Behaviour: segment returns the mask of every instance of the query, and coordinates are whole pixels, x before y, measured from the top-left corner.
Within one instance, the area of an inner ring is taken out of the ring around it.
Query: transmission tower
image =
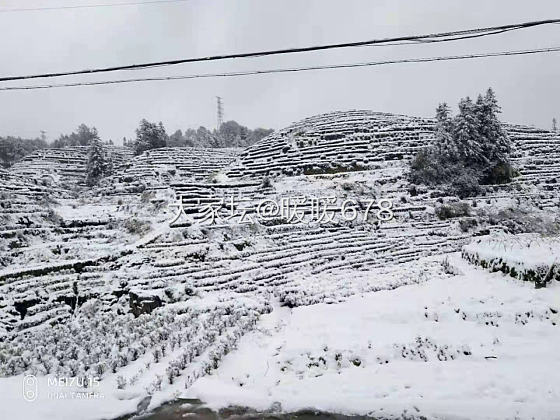
[[[223,115],[224,117],[222,98],[218,96],[217,97],[217,129],[218,131],[223,123]]]

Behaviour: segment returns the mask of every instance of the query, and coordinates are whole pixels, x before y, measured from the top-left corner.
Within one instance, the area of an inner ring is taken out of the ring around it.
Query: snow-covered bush
[[[537,288],[544,287],[553,280],[560,281],[560,238],[543,238],[533,235],[507,235],[505,236],[478,240],[464,246],[462,250],[462,257],[468,261],[492,272],[502,272],[518,279],[534,283]]]
[[[435,212],[438,218],[442,220],[459,217],[470,216],[472,211],[470,205],[466,202],[455,202],[440,206],[436,208]]]
[[[118,315],[118,308],[105,312],[96,310],[97,302],[92,300],[79,310],[70,321],[45,329],[35,329],[24,335],[15,334],[10,340],[0,343],[0,376],[10,376],[29,371],[32,367],[39,374],[53,374],[73,377],[83,375],[102,377],[108,373],[116,373],[123,367],[137,360],[146,353],[152,353],[154,363],[160,362],[176,348],[183,348],[182,353],[168,364],[167,375],[171,383],[195,358],[203,354],[210,346],[214,346],[210,366],[215,367],[222,356],[232,349],[243,333],[252,329],[261,313],[269,311],[269,307],[260,303],[227,301],[195,307],[183,306],[176,308],[161,307],[151,313],[135,317],[129,313]],[[126,380],[117,380],[124,388]],[[147,360],[146,369],[150,366]]]

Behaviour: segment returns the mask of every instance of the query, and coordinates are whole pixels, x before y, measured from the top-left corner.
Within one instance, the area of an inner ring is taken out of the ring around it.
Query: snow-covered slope
[[[250,406],[263,411],[275,406],[289,412],[311,407],[328,412],[369,415],[375,418],[449,418],[494,419],[517,418],[551,419],[560,417],[560,386],[557,373],[560,369],[557,351],[560,341],[558,330],[560,303],[559,287],[536,290],[520,281],[509,279],[500,273],[491,274],[467,265],[456,253],[450,261],[463,274],[453,277],[431,278],[424,283],[352,298],[336,305],[322,304],[291,309],[280,308],[265,316],[257,328],[242,339],[238,351],[226,356],[219,369],[199,381],[183,396],[202,399],[211,407]]]
[[[177,395],[216,367],[223,356],[233,350],[242,335],[273,307],[272,318],[293,308],[294,314],[318,314],[332,320],[333,334],[325,333],[325,340],[344,348],[364,350],[356,337],[347,337],[325,308],[332,308],[344,321],[368,324],[368,317],[380,322],[379,339],[384,353],[362,353],[363,366],[354,372],[351,365],[340,373],[358,384],[367,379],[397,400],[398,394],[384,388],[369,371],[393,344],[426,347],[426,356],[436,357],[447,343],[446,357],[463,348],[455,333],[446,339],[446,331],[465,329],[474,343],[482,343],[487,327],[457,319],[441,334],[425,326],[434,319],[406,320],[421,299],[446,299],[435,291],[450,284],[451,302],[465,308],[467,319],[494,321],[495,301],[484,297],[511,293],[514,298],[543,296],[548,303],[557,287],[540,292],[478,269],[463,277],[449,277],[456,270],[435,260],[433,256],[458,251],[474,237],[489,233],[493,213],[522,206],[553,221],[559,206],[557,137],[552,133],[527,127],[507,126],[517,145],[515,160],[523,175],[507,186],[490,186],[486,195],[464,201],[470,211],[461,217],[439,218],[436,209],[457,204],[458,199],[427,188],[411,188],[406,179],[407,159],[430,138],[432,123],[425,119],[359,111],[314,116],[266,138],[239,154],[236,150],[157,149],[128,160],[96,189],[72,191],[59,180],[51,184],[42,176],[45,160],[53,168],[60,156],[23,162],[12,171],[0,171],[2,202],[0,209],[0,372],[0,386],[17,383],[25,373],[36,374],[42,382],[52,376],[99,377],[109,405],[107,410],[88,405],[88,417],[97,418],[135,411],[138,404],[154,406]],[[336,197],[336,206],[353,199],[362,214],[369,202],[388,199],[395,218],[380,224],[375,217],[344,220],[340,210],[328,224],[312,221],[312,205],[302,205],[303,220],[296,223],[279,216],[270,221],[241,224],[227,217],[231,209],[222,201],[232,197],[239,199],[233,208],[254,216],[259,202],[290,197]],[[436,375],[416,384],[427,388],[435,403],[418,408],[446,407],[442,396],[433,392]],[[515,323],[505,323],[506,331],[538,346],[539,339]],[[42,402],[29,414],[41,418],[55,415],[57,407],[42,396]],[[203,206],[218,205],[216,224],[200,224]],[[299,370],[309,361],[294,347],[287,353]],[[388,384],[405,368],[420,369],[412,361],[401,361]],[[171,225],[176,207],[180,198],[186,214]],[[396,307],[403,313],[391,318],[387,304],[402,299]],[[473,400],[481,381],[462,388]],[[349,401],[368,411],[362,397],[348,395]],[[480,286],[481,279],[493,279],[495,290]],[[443,376],[447,384],[457,380],[458,370]],[[534,356],[521,346],[517,361]],[[544,397],[540,400],[552,414],[557,407]],[[301,318],[302,326],[324,332],[324,325],[306,324]],[[309,344],[315,373],[318,350]],[[335,330],[350,341],[347,348],[336,338]],[[517,303],[502,314],[522,313]],[[486,360],[476,359],[473,372],[479,372]],[[538,300],[533,300],[539,317],[546,317]],[[473,299],[478,292],[487,303],[479,306]],[[72,158],[59,165],[72,172]],[[14,413],[22,410],[13,394]],[[434,333],[436,347],[424,339]],[[458,364],[474,359],[462,354]],[[207,398],[209,388],[196,388]],[[379,316],[369,310],[379,304]],[[295,398],[290,409],[304,402]],[[260,398],[245,403],[271,402]],[[336,382],[334,374],[323,379]],[[346,318],[337,311],[350,311]]]

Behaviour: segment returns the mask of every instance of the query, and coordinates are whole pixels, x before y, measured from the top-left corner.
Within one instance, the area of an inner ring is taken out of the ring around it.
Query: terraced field
[[[432,256],[457,251],[474,236],[484,234],[484,228],[461,229],[456,219],[439,220],[434,211],[437,206],[457,200],[434,190],[412,190],[405,177],[408,159],[433,138],[432,120],[362,111],[348,111],[309,118],[275,133],[243,151],[162,148],[132,158],[128,150],[114,149],[118,172],[93,190],[81,189],[85,172],[85,149],[51,149],[34,153],[7,171],[0,171],[0,192],[3,198],[0,210],[0,364],[3,376],[23,374],[97,375],[118,389],[135,389],[135,394],[149,395],[155,405],[162,389],[188,385],[216,366],[222,356],[232,350],[243,333],[252,328],[260,314],[270,312],[274,305],[293,307],[323,302],[342,302],[352,295],[424,282],[426,278],[448,276]],[[558,212],[560,201],[560,139],[557,134],[532,128],[509,125],[505,127],[516,145],[515,163],[522,174],[510,186],[490,186],[486,195],[468,200],[480,207],[497,207],[512,200],[523,200],[546,212]],[[259,202],[297,195],[356,200],[361,211],[369,200],[390,199],[395,219],[381,223],[374,219],[347,221],[337,217],[327,224],[310,221],[310,204],[302,205],[303,223],[291,223],[281,217],[266,222],[238,223],[227,218],[232,209],[255,218]],[[93,323],[95,334],[85,347],[79,326]],[[204,223],[203,206],[218,208],[216,224]],[[184,213],[172,224],[179,202]],[[56,343],[64,336],[64,352]],[[140,339],[142,346],[131,346]]]

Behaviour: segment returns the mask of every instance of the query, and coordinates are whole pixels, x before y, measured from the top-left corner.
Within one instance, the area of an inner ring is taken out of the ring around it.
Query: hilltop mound
[[[425,146],[433,137],[433,121],[428,119],[361,110],[334,112],[311,117],[296,123],[269,136],[241,152],[239,163],[228,172],[228,176],[289,175],[337,172],[346,170],[374,168],[380,168],[380,162],[403,159],[411,156],[420,148]]]
[[[246,149],[239,156],[239,160],[227,172],[228,176],[235,178],[284,175],[317,174],[324,174],[357,170],[380,169],[392,166],[401,166],[400,161],[407,161],[420,149],[427,146],[434,138],[434,119],[414,117],[363,110],[333,112],[310,117],[293,124],[286,128],[274,133]],[[556,184],[560,176],[560,138],[558,133],[520,125],[504,124],[506,131],[511,138],[516,150],[513,158],[525,181],[533,183]],[[546,186],[545,191],[555,187]]]
[[[25,157],[10,168],[13,174],[23,176],[52,185],[60,184],[73,185],[82,185],[85,183],[88,146],[73,146],[65,148],[51,148],[38,150]],[[132,156],[132,152],[129,148],[112,146],[104,146],[106,147],[115,167],[118,167]]]

